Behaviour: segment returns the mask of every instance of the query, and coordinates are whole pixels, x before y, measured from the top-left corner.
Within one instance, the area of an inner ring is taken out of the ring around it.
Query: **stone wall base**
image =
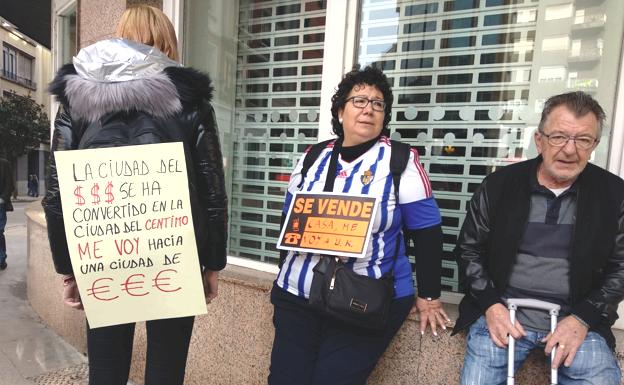
[[[266,384],[273,336],[272,314],[273,310],[269,300],[269,293],[274,275],[236,266],[229,265],[220,275],[219,296],[208,307],[208,314],[196,317],[188,360],[185,385],[220,384],[247,385]],[[416,385],[442,385],[457,384],[463,359],[465,339],[462,335],[450,337],[450,333],[444,332],[435,337],[428,332],[424,337],[420,335],[418,321],[414,316],[409,317],[381,359],[369,380],[368,384],[391,385],[403,384]],[[84,313],[66,308],[61,301],[62,285],[53,268],[42,211],[35,203],[28,210],[28,298],[33,308],[49,326],[81,352],[86,352],[85,322]],[[516,376],[516,384],[540,385],[549,383],[549,371],[543,353],[535,351]],[[145,349],[145,327],[141,322],[136,329],[131,378],[137,384],[143,384]],[[618,346],[617,355],[621,366],[624,360],[624,332],[615,329]],[[455,305],[445,305],[450,317],[454,319],[457,311]]]

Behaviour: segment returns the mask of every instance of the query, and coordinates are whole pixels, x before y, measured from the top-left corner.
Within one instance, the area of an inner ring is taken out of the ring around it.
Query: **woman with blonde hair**
[[[175,31],[173,26],[165,14],[161,11],[151,6],[143,5],[139,5],[127,9],[122,16],[116,31],[116,36],[130,40],[139,42],[156,48],[173,60],[179,61],[177,42]]]
[[[56,271],[63,275],[64,303],[79,310],[82,305],[71,265],[65,233],[54,151],[172,142],[183,142],[186,160],[191,207],[200,265],[203,271],[204,292],[208,303],[217,296],[217,275],[226,263],[227,201],[222,160],[214,111],[210,103],[213,91],[209,77],[197,71],[179,66],[176,36],[172,25],[162,11],[149,6],[142,5],[126,9],[117,28],[117,38],[98,42],[81,50],[72,62],[60,69],[50,86],[50,91],[60,102],[61,106],[55,120],[46,195],[43,201],[48,227],[48,235]],[[146,321],[147,347],[145,385],[183,385],[188,351],[194,320],[194,316]],[[96,328],[87,327],[89,370],[89,385],[126,385],[129,376],[135,323]]]

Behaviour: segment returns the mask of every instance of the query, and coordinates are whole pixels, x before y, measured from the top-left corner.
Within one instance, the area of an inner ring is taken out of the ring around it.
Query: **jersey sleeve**
[[[404,224],[407,229],[414,230],[425,228],[441,224],[441,219],[439,209],[433,195],[428,176],[420,162],[418,154],[414,148],[410,153],[410,157],[405,170],[402,175],[399,190],[399,204]]]

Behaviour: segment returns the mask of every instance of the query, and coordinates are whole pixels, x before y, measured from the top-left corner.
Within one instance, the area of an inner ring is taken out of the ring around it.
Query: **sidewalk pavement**
[[[5,232],[7,244],[7,269],[0,272],[0,337],[0,385],[45,385],[49,384],[68,385],[86,385],[87,369],[85,357],[43,324],[28,302],[26,296],[27,235],[23,208],[30,202],[41,198],[19,197],[14,201],[15,211],[8,213],[8,222]],[[61,302],[59,297],[59,307]]]
[[[40,195],[39,197],[35,197],[19,195],[15,198],[11,198],[12,203],[21,202],[32,202],[40,199],[44,196]]]

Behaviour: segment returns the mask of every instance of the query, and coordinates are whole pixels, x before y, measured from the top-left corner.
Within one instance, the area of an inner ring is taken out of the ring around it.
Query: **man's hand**
[[[541,342],[546,342],[545,353],[550,355],[555,345],[558,345],[552,365],[553,369],[557,368],[563,363],[567,367],[571,366],[576,353],[583,342],[588,332],[588,328],[572,316],[567,316],[558,323],[553,333],[549,333]]]
[[[437,337],[437,327],[438,323],[442,329],[446,330],[446,323],[451,321],[450,320],[444,310],[441,301],[438,299],[432,300],[428,300],[418,297],[417,298],[410,312],[411,313],[419,312],[420,328],[421,335],[424,335],[428,323],[430,325],[433,335]]]
[[[217,297],[218,293],[218,271],[212,271],[207,269],[202,273],[204,292],[206,300],[206,303],[210,303],[213,299]]]
[[[79,310],[84,310],[81,300],[78,288],[75,279],[73,275],[67,275],[63,277],[63,300],[64,304],[74,309]]]
[[[518,339],[527,336],[521,324],[516,320],[515,325],[511,323],[508,309],[504,305],[497,303],[488,308],[485,313],[486,321],[489,333],[492,340],[498,347],[505,348],[508,344],[508,336],[511,335],[514,339]]]

